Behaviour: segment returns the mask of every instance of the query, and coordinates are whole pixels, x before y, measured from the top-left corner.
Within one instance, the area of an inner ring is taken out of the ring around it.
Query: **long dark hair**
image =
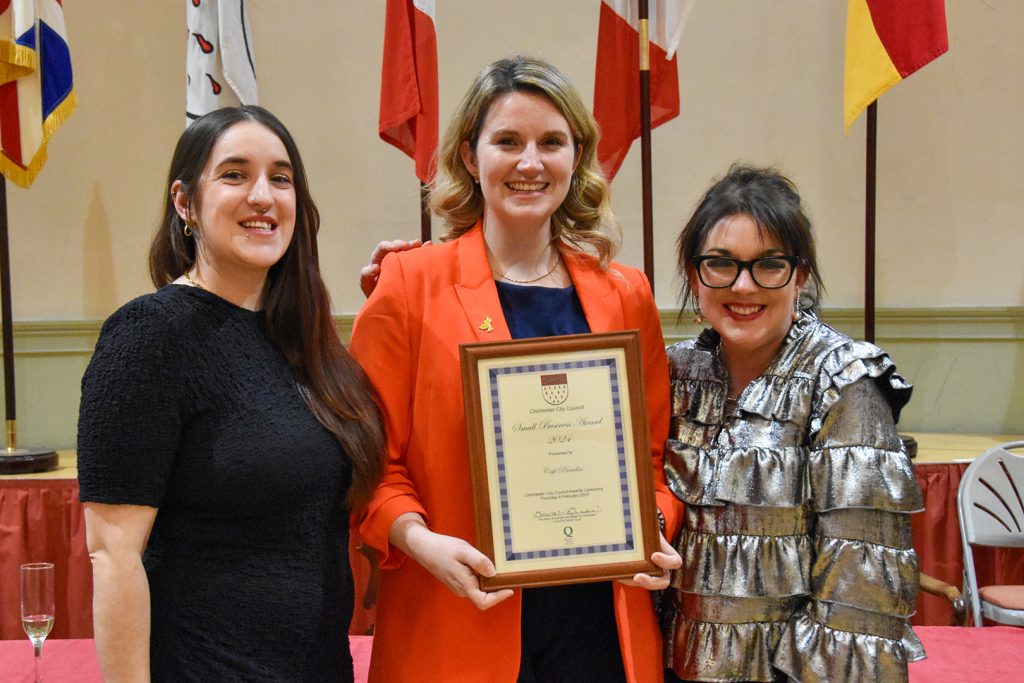
[[[682,306],[683,310],[696,295],[691,291],[688,276],[692,269],[692,260],[703,248],[709,234],[722,219],[736,215],[747,215],[755,222],[760,233],[769,235],[783,247],[787,254],[797,257],[808,275],[808,284],[801,296],[801,308],[817,309],[824,287],[817,261],[813,229],[796,188],[792,181],[773,168],[763,168],[734,164],[725,176],[715,182],[704,195],[677,239],[677,267],[682,279]]]
[[[347,498],[351,510],[366,504],[383,471],[385,444],[382,421],[374,390],[362,369],[343,347],[333,323],[329,295],[320,275],[316,237],[320,226],[319,212],[311,196],[307,177],[297,146],[285,126],[271,112],[255,105],[218,109],[194,121],[180,137],[173,155],[164,194],[164,215],[150,248],[150,274],[155,286],[162,287],[193,267],[196,256],[195,238],[183,235],[184,222],[177,213],[170,190],[175,181],[180,181],[191,209],[197,213],[201,199],[200,180],[214,145],[228,128],[247,120],[261,124],[277,135],[284,145],[293,168],[296,199],[296,220],[293,238],[283,257],[270,268],[264,307],[267,336],[282,353],[295,374],[303,398],[318,421],[339,440],[352,464],[352,484]]]

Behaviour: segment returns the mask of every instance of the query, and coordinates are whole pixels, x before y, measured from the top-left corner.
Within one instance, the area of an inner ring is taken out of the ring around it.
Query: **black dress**
[[[208,292],[187,286],[169,285],[122,307],[105,322],[93,357],[83,379],[78,438],[79,482],[82,502],[143,505],[159,508],[143,559],[151,592],[151,666],[153,681],[353,681],[353,671],[346,633],[352,615],[353,589],[347,560],[348,526],[344,498],[350,483],[350,464],[341,447],[307,409],[285,359],[264,334],[261,314],[240,308]]]

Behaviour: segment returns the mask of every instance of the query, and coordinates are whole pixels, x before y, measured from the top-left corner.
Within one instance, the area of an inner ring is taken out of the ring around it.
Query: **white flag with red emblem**
[[[195,119],[218,108],[257,103],[257,87],[250,27],[244,0],[186,0],[187,12],[188,44],[186,68],[187,85],[186,98],[186,125]]]

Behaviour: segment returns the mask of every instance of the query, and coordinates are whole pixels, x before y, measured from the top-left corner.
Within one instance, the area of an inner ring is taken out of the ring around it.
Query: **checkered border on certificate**
[[[565,557],[575,555],[633,550],[635,546],[627,472],[626,452],[624,439],[618,363],[616,358],[604,358],[587,360],[541,363],[510,367],[490,368],[488,380],[494,424],[495,446],[503,532],[507,561]],[[544,373],[598,367],[607,366],[610,374],[612,394],[612,403],[620,484],[621,501],[623,506],[625,538],[623,543],[543,549],[517,553],[509,550],[514,547],[509,509],[503,431],[498,393],[498,380],[501,375]]]

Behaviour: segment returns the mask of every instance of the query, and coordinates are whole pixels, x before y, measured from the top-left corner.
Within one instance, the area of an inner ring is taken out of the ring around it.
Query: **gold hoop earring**
[[[184,237],[189,238],[194,234],[194,230],[192,226],[187,222],[185,222],[182,231]]]

